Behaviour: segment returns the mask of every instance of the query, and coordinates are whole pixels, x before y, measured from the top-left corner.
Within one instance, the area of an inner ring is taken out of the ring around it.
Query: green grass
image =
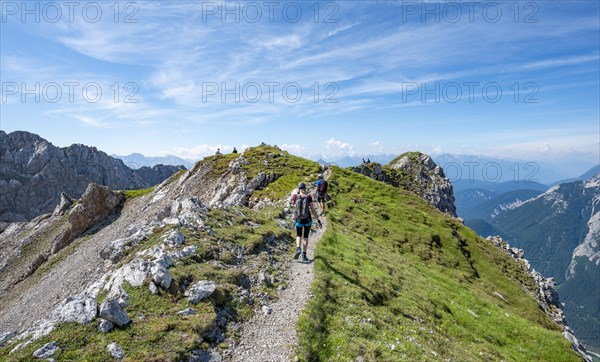
[[[359,355],[368,361],[424,360],[519,360],[578,361],[557,326],[544,315],[534,298],[523,291],[533,289],[534,285],[520,266],[490,243],[476,236],[474,232],[429,206],[416,196],[399,188],[386,185],[349,171],[335,168],[332,177],[340,186],[334,191],[334,200],[328,212],[329,226],[316,251],[314,295],[299,323],[300,343],[298,354],[302,361],[354,361]],[[496,296],[495,292],[502,294],[508,303]]]
[[[126,309],[134,322],[125,328],[117,328],[105,335],[96,330],[97,320],[85,326],[74,323],[66,323],[58,326],[50,335],[43,337],[21,350],[9,356],[6,355],[10,348],[0,349],[0,355],[7,356],[7,362],[29,360],[32,353],[47,342],[56,341],[62,350],[52,357],[59,361],[107,361],[112,359],[105,349],[108,344],[116,341],[126,352],[126,361],[171,361],[182,360],[193,349],[202,347],[199,337],[214,323],[216,317],[212,299],[194,306],[198,314],[184,318],[174,314],[187,307],[187,300],[181,299],[173,302],[173,296],[167,293],[160,295],[152,295],[147,288],[134,288],[127,286],[125,288],[129,295],[130,306]]]
[[[278,178],[262,190],[257,190],[253,195],[250,201],[255,201],[261,199],[269,199],[274,201],[283,199],[297,186],[299,182],[312,182],[316,181],[320,169],[318,163],[292,156],[287,152],[271,146],[262,146],[246,150],[243,155],[250,162],[242,168],[253,177],[264,171],[268,176],[271,172]],[[269,154],[275,155],[275,158],[268,158]]]
[[[195,230],[170,226],[155,229],[152,235],[138,247],[129,250],[119,265],[132,261],[138,251],[151,248],[162,243],[162,235],[175,228],[185,236],[185,245],[196,245],[197,253],[178,260],[169,270],[173,280],[170,288],[159,295],[152,295],[145,284],[139,288],[124,286],[129,295],[130,306],[126,310],[134,322],[130,325],[103,335],[96,330],[97,320],[86,326],[71,323],[59,325],[51,334],[36,341],[22,350],[8,356],[9,351],[16,346],[14,342],[0,349],[0,360],[20,361],[29,360],[32,353],[47,342],[57,341],[62,351],[53,357],[58,361],[82,360],[97,361],[111,360],[104,347],[112,342],[117,342],[126,352],[126,361],[175,361],[186,360],[192,350],[200,348],[205,350],[217,344],[205,335],[216,320],[218,309],[226,309],[234,322],[248,320],[254,313],[252,308],[239,298],[240,287],[250,279],[254,280],[259,272],[266,268],[266,272],[279,278],[275,283],[252,286],[253,295],[263,294],[275,299],[277,286],[287,283],[283,279],[285,262],[291,253],[293,240],[290,230],[283,228],[275,221],[282,210],[278,207],[270,206],[257,211],[242,207],[236,208],[219,208],[210,210],[206,216],[207,230]],[[283,190],[289,184],[295,184],[302,180],[299,175],[305,170],[317,171],[317,164],[285,155],[275,161],[281,165],[277,170],[282,175],[272,184],[277,187],[268,190],[269,197],[283,197],[293,189]],[[194,307],[198,313],[194,316],[182,318],[174,314],[189,306],[186,298],[183,294],[184,287],[201,280],[211,280],[217,283],[217,290],[211,297]],[[206,181],[220,176],[238,155],[222,155],[210,157],[196,164],[193,172],[202,172]],[[249,179],[266,170],[262,162],[274,148],[262,147],[258,150],[250,149],[245,155],[251,163],[243,168]],[[152,190],[126,191],[127,198],[143,196]],[[96,301],[101,302],[108,294],[102,291]],[[228,333],[230,337],[237,338],[235,334]],[[62,252],[67,253],[72,250],[68,248]]]
[[[127,190],[123,191],[126,200],[127,200],[139,197],[144,196],[154,191],[155,187],[150,187],[145,189],[131,190]]]
[[[334,197],[328,210],[329,227],[316,250],[314,294],[299,323],[300,339],[299,356],[301,360],[353,361],[360,355],[367,361],[436,360],[476,361],[483,360],[577,360],[558,328],[544,315],[533,298],[523,291],[536,287],[519,265],[466,227],[432,208],[412,193],[336,168],[330,180]],[[217,318],[217,310],[226,308],[236,322],[250,319],[254,310],[239,299],[239,286],[267,266],[267,273],[283,276],[282,263],[291,253],[293,240],[290,230],[281,228],[275,220],[281,211],[281,202],[300,181],[314,181],[319,171],[317,163],[294,157],[274,147],[262,146],[246,150],[243,155],[250,163],[241,168],[250,180],[261,172],[276,174],[277,179],[262,190],[257,190],[250,201],[269,199],[277,204],[257,211],[242,207],[209,210],[206,224],[212,231],[177,228],[186,238],[185,245],[196,245],[197,253],[181,259],[169,271],[173,279],[171,288],[153,296],[145,285],[139,288],[125,287],[130,296],[128,312],[134,323],[104,335],[96,331],[96,322],[86,325],[66,324],[9,357],[14,342],[0,349],[0,358],[12,361],[30,360],[31,353],[49,341],[57,341],[61,349],[56,361],[82,360],[97,361],[111,360],[104,348],[111,342],[118,342],[126,352],[128,361],[183,361],[193,349],[215,347],[216,343],[205,336]],[[182,286],[206,279],[218,282],[217,292],[196,307],[196,316],[182,318],[174,314],[188,306]],[[239,155],[210,156],[194,166],[192,173],[199,173],[206,182],[218,179]],[[156,228],[149,239],[130,251],[122,262],[132,260],[136,252],[160,244],[162,235],[174,227]],[[277,286],[286,282],[281,280],[272,285],[253,286],[253,292],[275,297]],[[128,197],[142,196],[144,190],[138,190]],[[500,292],[509,302],[496,297],[493,292]]]

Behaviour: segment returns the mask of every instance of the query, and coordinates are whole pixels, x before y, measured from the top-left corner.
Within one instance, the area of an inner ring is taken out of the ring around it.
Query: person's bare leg
[[[294,259],[298,259],[301,253],[301,248],[302,238],[301,236],[297,236],[296,239],[296,250],[294,254]]]
[[[304,253],[306,253],[308,245],[309,238],[308,240],[308,238],[304,238],[303,240],[303,244],[302,248]]]

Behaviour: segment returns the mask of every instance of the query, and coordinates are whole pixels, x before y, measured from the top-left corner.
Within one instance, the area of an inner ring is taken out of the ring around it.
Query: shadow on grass
[[[371,305],[376,306],[380,306],[384,304],[387,300],[386,296],[382,293],[374,292],[360,283],[357,279],[352,278],[343,273],[334,267],[325,259],[317,255],[314,260],[319,259],[327,268],[340,277],[350,283],[360,288],[363,292],[363,296],[366,301]]]

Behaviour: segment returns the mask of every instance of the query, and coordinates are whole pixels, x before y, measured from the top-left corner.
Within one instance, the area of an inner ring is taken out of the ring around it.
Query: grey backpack
[[[310,218],[309,196],[302,196],[298,194],[296,201],[295,217],[296,221],[297,221]]]

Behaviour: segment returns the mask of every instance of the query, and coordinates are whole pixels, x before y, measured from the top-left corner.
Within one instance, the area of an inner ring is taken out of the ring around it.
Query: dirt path
[[[310,296],[310,289],[313,279],[313,263],[316,246],[326,229],[326,222],[325,217],[321,217],[323,228],[319,229],[313,229],[309,237],[309,244],[307,253],[310,263],[301,263],[297,261],[292,261],[289,273],[289,287],[280,292],[278,301],[268,306],[271,310],[270,314],[266,314],[263,310],[258,310],[255,316],[243,326],[240,344],[233,348],[226,360],[233,361],[241,361],[274,362],[289,361],[294,359],[294,348],[298,341],[296,329],[299,316]]]

